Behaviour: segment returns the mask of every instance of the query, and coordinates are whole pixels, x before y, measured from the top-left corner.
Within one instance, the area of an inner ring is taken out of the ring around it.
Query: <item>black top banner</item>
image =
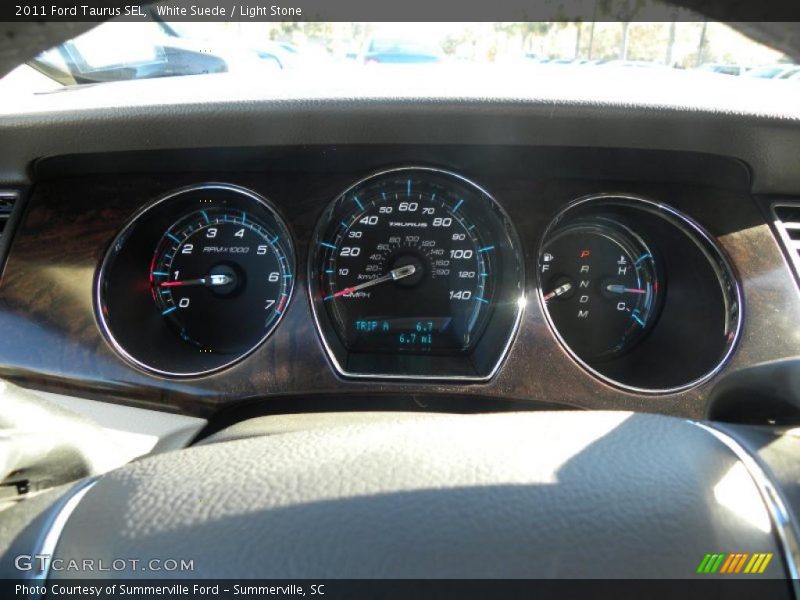
[[[760,21],[800,21],[800,2],[785,0],[781,2],[767,1],[730,2],[702,0],[440,0],[406,0],[390,2],[372,0],[164,0],[150,3],[110,0],[4,0],[0,5],[0,20],[8,22],[42,22],[59,21],[94,22],[112,19],[135,21],[157,18],[169,21],[235,21],[380,22],[403,22],[586,21],[637,21],[641,22],[713,20],[723,22]]]

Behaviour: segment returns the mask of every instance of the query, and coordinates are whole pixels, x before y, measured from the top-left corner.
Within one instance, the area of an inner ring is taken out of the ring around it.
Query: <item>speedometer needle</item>
[[[407,265],[405,266],[396,268],[382,276],[365,282],[356,286],[346,288],[333,294],[334,298],[340,297],[387,281],[396,281],[413,275],[416,271],[416,267],[413,265]]]
[[[171,287],[196,285],[217,286],[223,286],[232,282],[233,278],[224,274],[216,274],[203,278],[193,279],[189,280],[171,281],[162,282],[159,287]]]

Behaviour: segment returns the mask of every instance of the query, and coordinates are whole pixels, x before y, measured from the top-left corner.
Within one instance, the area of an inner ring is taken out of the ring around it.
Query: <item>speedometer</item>
[[[324,298],[341,329],[345,341],[350,348],[375,351],[461,351],[468,348],[480,334],[489,312],[495,280],[491,255],[495,248],[491,241],[481,239],[481,233],[466,215],[458,214],[464,200],[440,196],[427,182],[417,182],[417,189],[413,189],[413,182],[408,177],[402,190],[381,191],[377,198],[353,196],[354,210],[344,217],[332,243],[322,243],[330,252],[326,253],[323,286],[327,293]]]
[[[410,168],[385,172],[363,180],[342,194],[330,207],[318,229],[311,279],[318,288],[312,301],[324,340],[337,368],[345,375],[486,378],[492,375],[506,348],[521,311],[522,269],[516,237],[504,212],[488,193],[460,176],[432,169]]]

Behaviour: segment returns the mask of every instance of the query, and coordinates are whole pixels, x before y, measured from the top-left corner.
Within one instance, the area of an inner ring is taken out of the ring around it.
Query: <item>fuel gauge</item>
[[[576,221],[554,232],[543,247],[539,263],[542,299],[553,326],[564,342],[578,357],[587,362],[595,362],[616,357],[630,350],[647,334],[656,319],[662,291],[655,258],[643,240],[627,227],[610,219],[596,218],[591,221]]]

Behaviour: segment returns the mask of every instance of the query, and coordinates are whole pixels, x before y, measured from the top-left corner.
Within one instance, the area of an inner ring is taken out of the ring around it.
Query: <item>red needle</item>
[[[333,297],[336,298],[353,292],[355,288],[349,287],[337,292],[333,294]]]
[[[160,287],[191,286],[193,285],[216,286],[223,286],[231,283],[235,280],[230,275],[220,274],[213,274],[203,278],[182,280],[178,281],[164,281],[159,284]]]
[[[388,281],[403,279],[415,273],[417,268],[413,265],[407,265],[402,267],[396,268],[388,273],[377,278],[366,281],[358,285],[349,287],[339,291],[324,299],[336,298],[348,294]]]
[[[565,294],[570,291],[573,287],[571,283],[567,282],[559,286],[547,294],[544,295],[543,300],[546,302],[555,297]]]
[[[635,288],[628,288],[621,284],[610,284],[606,286],[606,290],[611,293],[621,294],[626,293],[645,294],[649,293],[647,289]]]

